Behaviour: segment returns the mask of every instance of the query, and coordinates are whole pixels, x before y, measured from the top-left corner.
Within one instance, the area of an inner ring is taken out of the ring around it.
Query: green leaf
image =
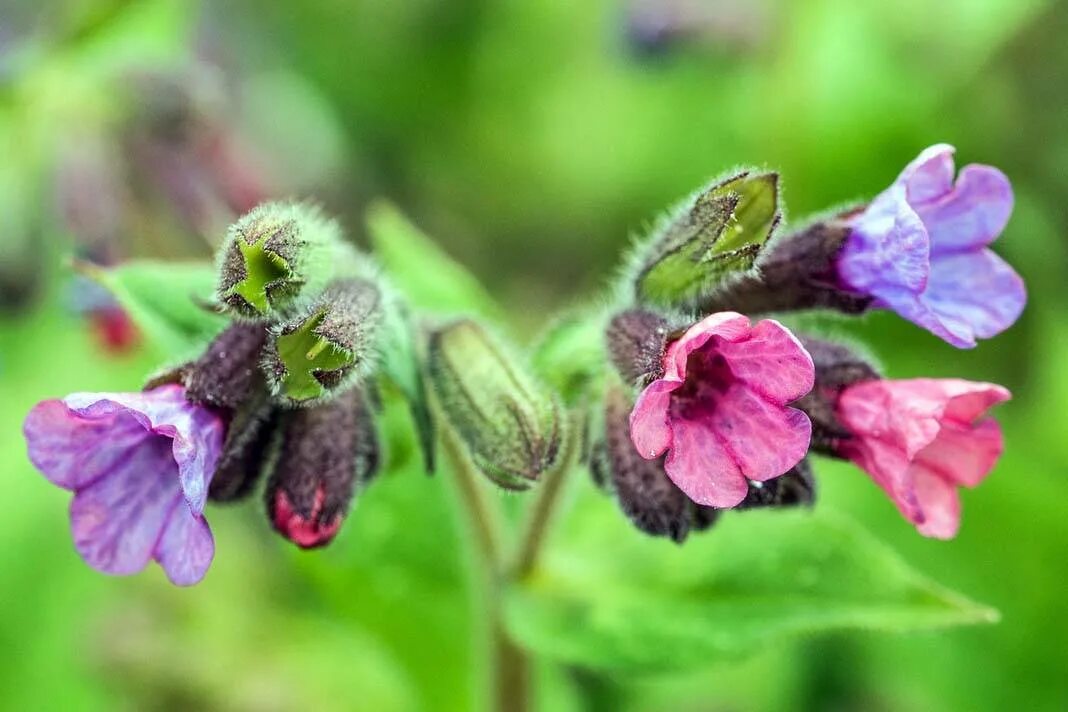
[[[109,290],[151,342],[164,353],[173,356],[184,354],[213,336],[228,323],[226,318],[213,311],[211,306],[215,284],[215,269],[210,263],[178,263],[146,261],[130,261],[112,268],[105,268],[80,262],[76,268]]]
[[[411,304],[418,309],[442,313],[471,313],[502,322],[503,313],[490,295],[473,275],[450,257],[391,204],[382,200],[371,205],[366,218],[375,255],[395,285],[404,293]]]
[[[576,404],[604,372],[608,358],[605,352],[604,315],[597,311],[591,310],[570,314],[559,319],[542,335],[532,353],[531,364],[536,374],[557,391],[568,405]]]
[[[715,184],[687,202],[684,209],[676,214],[656,231],[650,251],[636,280],[637,295],[643,300],[666,306],[684,304],[708,293],[729,276],[749,272],[780,219],[778,204],[778,175],[774,173],[757,174],[743,173]]]
[[[758,511],[727,514],[710,532],[691,538],[682,546],[643,535],[631,527],[607,498],[567,517],[570,529],[556,537],[544,560],[528,578],[512,586],[506,600],[506,621],[513,636],[526,647],[558,661],[592,667],[641,671],[686,669],[751,654],[795,635],[862,628],[896,632],[996,621],[998,613],[947,590],[916,572],[893,552],[850,521],[824,511]]]

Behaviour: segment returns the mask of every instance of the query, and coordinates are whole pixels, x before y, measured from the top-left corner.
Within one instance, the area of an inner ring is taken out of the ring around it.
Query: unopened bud
[[[851,437],[850,433],[838,420],[836,413],[839,396],[845,388],[857,382],[879,378],[877,370],[863,357],[844,345],[815,338],[801,336],[802,343],[813,359],[816,375],[814,388],[810,393],[792,404],[807,414],[812,424],[812,449],[831,456],[837,453],[836,444],[843,439]]]
[[[226,439],[209,487],[209,499],[216,502],[228,502],[240,500],[249,495],[262,475],[270,459],[272,437],[277,423],[278,411],[270,402],[268,394],[261,383],[255,394],[243,405],[233,413],[229,420]]]
[[[662,361],[666,349],[670,329],[667,321],[656,313],[639,309],[631,309],[617,314],[610,322],[605,333],[609,355],[618,372],[625,382],[642,386],[659,377],[663,371]]]
[[[466,444],[474,462],[484,473],[502,487],[519,490],[529,487],[556,459],[561,444],[561,427],[559,409],[555,400],[520,367],[518,360],[512,356],[477,323],[470,320],[459,320],[431,333],[428,351],[428,376],[441,410],[462,441]]]
[[[374,282],[362,279],[345,279],[332,282],[315,301],[303,311],[302,316],[274,328],[264,352],[263,366],[273,392],[285,402],[304,403],[343,392],[360,381],[372,366],[376,357],[376,342],[382,319],[381,292]]]
[[[218,299],[225,307],[242,316],[259,319],[288,306],[301,292],[314,294],[336,271],[337,263],[344,260],[351,249],[344,243],[340,229],[336,222],[324,216],[317,208],[301,203],[269,203],[256,207],[231,226],[222,249],[219,270]]]
[[[186,388],[186,398],[193,402],[234,411],[245,403],[256,386],[262,382],[259,366],[260,356],[267,338],[267,333],[264,325],[249,323],[234,323],[218,335],[197,360],[181,368],[181,379]]]
[[[283,536],[302,548],[313,548],[326,545],[334,538],[348,513],[356,488],[372,477],[378,466],[378,443],[369,407],[361,389],[352,389],[336,399],[315,407],[290,410],[280,414],[277,434],[279,450],[266,491],[268,515],[274,528]]]
[[[770,237],[780,219],[778,203],[778,173],[752,174],[744,171],[703,191],[681,212],[659,230],[635,282],[637,296],[640,301],[667,306],[690,305],[714,291],[724,282],[750,271],[761,249]]]

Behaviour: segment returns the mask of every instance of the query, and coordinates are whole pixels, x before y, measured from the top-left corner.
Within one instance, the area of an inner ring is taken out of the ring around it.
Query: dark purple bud
[[[768,507],[812,506],[815,500],[815,481],[810,463],[805,459],[785,474],[774,479],[762,482],[750,482],[749,493],[737,509],[750,509]]]
[[[181,368],[187,398],[193,402],[234,411],[244,405],[257,387],[262,387],[263,379],[259,369],[260,356],[267,338],[266,328],[262,324],[234,323],[215,338],[204,352],[196,361]]]
[[[266,390],[261,388],[249,401],[235,412],[229,421],[226,441],[209,488],[209,499],[218,502],[238,501],[249,495],[262,475],[270,458],[272,436],[277,423],[278,411],[271,404]]]
[[[756,271],[746,275],[699,301],[698,307],[704,313],[732,310],[751,314],[819,308],[830,309],[850,314],[861,314],[872,304],[871,298],[849,291],[840,282],[834,263],[850,232],[849,224],[841,220],[833,219],[819,222],[770,243],[756,262]]]
[[[268,515],[275,530],[301,548],[313,548],[326,545],[335,537],[348,512],[357,487],[371,478],[378,467],[378,442],[370,410],[362,389],[351,389],[333,400],[318,406],[281,412],[277,433],[278,453],[266,491]]]
[[[643,386],[660,376],[663,370],[662,360],[666,349],[670,328],[668,321],[654,312],[638,309],[631,309],[618,314],[610,321],[605,334],[610,358],[620,375],[627,383]]]
[[[816,378],[813,390],[793,404],[808,415],[812,423],[812,449],[823,454],[836,455],[838,443],[843,439],[851,437],[850,432],[839,421],[836,414],[839,396],[846,387],[861,381],[876,379],[880,377],[873,365],[850,348],[840,344],[810,337],[800,336],[800,340],[814,360]]]

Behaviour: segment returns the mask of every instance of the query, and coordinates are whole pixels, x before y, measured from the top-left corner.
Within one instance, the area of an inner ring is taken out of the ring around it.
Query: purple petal
[[[213,536],[207,522],[203,517],[192,514],[183,501],[173,510],[156,547],[154,557],[161,565],[171,582],[180,586],[188,586],[198,583],[205,575],[213,559],[215,549]]]
[[[952,190],[954,171],[954,147],[943,143],[928,147],[902,171],[895,184],[905,188],[908,201],[913,205],[936,199]]]
[[[184,507],[169,439],[153,436],[128,453],[126,458],[110,473],[77,492],[71,504],[71,526],[76,549],[86,562],[95,569],[112,574],[129,574],[141,570],[150,559],[170,513],[176,507]]]
[[[978,251],[937,256],[931,262],[931,276],[922,300],[946,327],[968,345],[974,345],[975,338],[989,338],[1002,332],[1014,323],[1021,314],[1026,303],[1026,292],[1023,281],[1007,263],[987,248]]]
[[[1008,179],[999,169],[982,165],[969,165],[962,170],[955,186],[952,191],[932,201],[921,204],[911,202],[925,225],[930,236],[932,255],[984,246],[995,240],[1004,229],[1012,212],[1014,200],[1012,188]]]
[[[116,413],[97,418],[87,418],[70,409],[62,401],[51,400],[38,403],[29,413],[23,426],[30,460],[52,483],[69,490],[79,489],[120,467],[130,452],[152,437],[138,419],[127,413]]]
[[[211,411],[188,402],[181,386],[165,386],[148,392],[136,393],[79,393],[68,396],[64,401],[74,414],[87,420],[115,422],[120,414],[136,419],[146,431],[173,439],[172,455],[185,499],[194,514],[202,513],[206,500],[208,487],[222,448],[225,424]],[[124,426],[129,420],[121,419]],[[80,440],[82,447],[89,447]],[[95,440],[98,448],[101,441]]]
[[[665,462],[665,470],[669,477],[690,499],[699,504],[723,508],[733,507],[740,503],[748,492],[748,484],[731,455],[724,446],[710,425],[703,422],[677,419],[672,422],[673,440],[672,448]]]
[[[839,276],[847,286],[856,291],[882,299],[887,292],[920,292],[926,284],[930,257],[929,237],[923,223],[907,202],[902,188],[892,188],[873,201],[864,212],[853,221],[853,228],[839,255],[837,265]]]

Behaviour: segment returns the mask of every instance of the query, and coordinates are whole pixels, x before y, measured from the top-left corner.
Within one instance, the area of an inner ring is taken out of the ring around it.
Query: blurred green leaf
[[[160,351],[171,356],[186,353],[203,341],[213,336],[227,323],[226,318],[214,312],[210,307],[215,283],[215,269],[208,263],[169,263],[149,261],[130,261],[113,268],[106,268],[80,263],[79,269],[110,291],[138,326]]]
[[[475,277],[449,256],[388,202],[380,201],[370,206],[366,218],[375,254],[393,281],[415,307],[435,312],[457,312],[477,314],[500,322],[504,313]]]
[[[607,360],[604,342],[604,319],[602,313],[592,310],[568,315],[557,320],[541,337],[532,351],[531,364],[538,376],[560,393],[566,403],[573,404],[587,391],[589,386],[604,370]]]
[[[751,512],[724,517],[715,529],[680,546],[640,534],[604,499],[599,507],[589,506],[567,518],[572,530],[558,540],[538,569],[508,593],[506,621],[517,640],[538,653],[564,662],[599,668],[651,671],[685,669],[758,652],[797,635],[849,629],[865,629],[898,632],[995,621],[999,615],[993,610],[965,599],[915,572],[897,555],[851,522],[826,512]]]

